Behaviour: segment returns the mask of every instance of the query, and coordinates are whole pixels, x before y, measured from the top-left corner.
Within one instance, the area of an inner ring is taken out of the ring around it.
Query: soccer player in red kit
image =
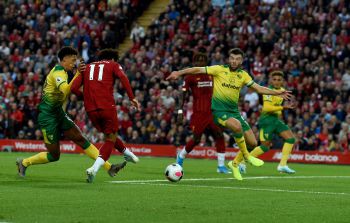
[[[176,162],[182,166],[186,155],[192,151],[195,146],[199,144],[202,135],[207,128],[210,131],[214,138],[217,151],[218,166],[217,171],[219,173],[231,173],[225,166],[225,144],[223,132],[214,122],[211,110],[211,101],[213,90],[213,81],[211,76],[204,74],[199,74],[197,75],[189,75],[185,77],[182,89],[183,93],[179,103],[181,107],[178,111],[178,121],[181,125],[183,117],[183,112],[182,108],[186,97],[189,90],[191,90],[193,97],[193,113],[190,122],[190,127],[193,134],[191,139],[187,143],[185,147],[178,153]],[[204,53],[196,53],[193,58],[195,66],[207,66],[207,55]]]
[[[91,183],[99,169],[109,158],[114,147],[120,152],[123,153],[126,160],[136,163],[138,159],[130,150],[126,148],[122,141],[117,137],[118,125],[118,121],[115,102],[114,100],[113,93],[114,85],[116,78],[119,78],[132,104],[136,109],[140,110],[140,104],[134,97],[128,78],[124,73],[122,67],[117,63],[118,59],[118,51],[111,49],[106,49],[99,52],[99,61],[88,64],[83,74],[76,78],[72,85],[71,91],[84,99],[84,106],[90,120],[95,128],[99,131],[104,133],[105,137],[105,142],[100,149],[100,154],[93,165],[93,166],[87,169],[87,182]],[[83,92],[79,90],[82,84],[83,86]]]

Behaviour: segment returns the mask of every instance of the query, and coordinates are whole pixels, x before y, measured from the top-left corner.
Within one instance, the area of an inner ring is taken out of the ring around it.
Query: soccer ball
[[[165,175],[168,180],[172,182],[177,182],[181,180],[183,176],[183,169],[179,164],[175,163],[168,165],[165,171]]]

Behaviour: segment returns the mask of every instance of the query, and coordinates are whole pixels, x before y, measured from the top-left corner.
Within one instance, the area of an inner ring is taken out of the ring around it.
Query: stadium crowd
[[[284,118],[297,137],[296,150],[349,151],[350,131],[350,5],[343,0],[296,0],[292,1],[256,0],[225,1],[215,0],[179,0],[172,3],[153,23],[143,35],[133,35],[134,44],[132,48],[120,61],[131,82],[136,97],[142,104],[142,111],[138,113],[130,109],[127,97],[119,82],[116,83],[115,99],[118,103],[118,112],[120,128],[120,136],[128,143],[150,143],[184,145],[189,133],[186,125],[176,125],[176,111],[181,81],[164,81],[171,71],[190,66],[192,55],[197,51],[204,48],[208,53],[210,65],[223,64],[227,63],[227,53],[230,48],[239,47],[247,53],[244,66],[258,83],[268,85],[268,72],[278,69],[284,70],[287,88],[293,91],[298,108],[284,113]],[[132,13],[135,9],[140,13],[146,5],[139,6],[142,1],[123,0],[115,5],[107,5],[105,1],[64,1],[58,4],[48,1],[41,4],[35,4],[31,1],[18,1],[0,5],[1,40],[0,53],[0,138],[40,139],[42,136],[36,124],[37,106],[40,99],[44,77],[56,61],[55,53],[61,46],[72,45],[78,49],[86,62],[92,61],[98,50],[107,47],[115,47],[124,37],[131,23]],[[75,95],[71,95],[67,108],[69,114],[86,135],[94,142],[102,141],[101,137],[88,121],[82,103],[78,101]],[[240,106],[243,115],[252,127],[254,132],[258,133],[256,124],[260,109],[259,96],[246,88],[242,93]],[[185,119],[188,121],[192,113],[190,99],[185,106]],[[210,136],[204,135],[200,145],[209,146],[214,143]],[[235,143],[227,136],[228,147]],[[275,140],[275,147],[279,147],[279,142]]]

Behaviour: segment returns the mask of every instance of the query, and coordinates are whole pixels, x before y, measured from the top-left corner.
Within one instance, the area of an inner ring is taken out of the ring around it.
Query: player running
[[[217,173],[231,173],[225,166],[225,143],[223,133],[220,127],[217,126],[214,122],[211,110],[211,101],[213,89],[213,84],[212,77],[205,74],[199,74],[197,75],[189,75],[185,77],[182,89],[182,97],[180,97],[179,103],[181,107],[178,111],[178,123],[182,125],[183,115],[183,111],[182,109],[184,102],[189,90],[191,90],[193,97],[193,113],[191,117],[190,126],[193,134],[190,139],[181,151],[177,154],[177,158],[176,162],[183,167],[183,162],[187,154],[191,152],[195,146],[199,144],[203,132],[207,129],[211,132],[215,140],[215,144],[217,149],[217,158],[218,162]],[[204,53],[196,53],[193,58],[195,66],[205,66],[207,63],[207,55]]]
[[[43,89],[43,95],[40,103],[38,107],[39,112],[38,121],[40,127],[43,134],[45,145],[48,151],[49,152],[41,152],[33,156],[23,159],[17,159],[16,164],[18,168],[18,172],[19,176],[24,177],[26,173],[26,169],[31,165],[42,164],[58,161],[60,157],[60,150],[59,139],[62,131],[66,137],[81,147],[88,156],[94,159],[98,157],[98,149],[86,139],[82,134],[80,130],[68,116],[64,111],[62,107],[70,92],[72,81],[68,84],[68,73],[74,70],[76,64],[78,52],[73,47],[64,47],[58,52],[59,64],[54,67],[47,76],[45,82]],[[110,176],[114,176],[123,167],[122,164],[112,165],[109,163],[105,163],[105,168],[107,169]],[[85,64],[81,63],[78,68],[78,70],[73,79],[77,77],[79,73],[85,69]]]
[[[126,160],[136,163],[140,160],[131,152],[117,136],[118,126],[118,118],[113,93],[114,85],[116,78],[120,79],[133,106],[139,110],[140,108],[139,102],[135,99],[128,78],[124,73],[122,67],[117,63],[118,59],[118,51],[111,49],[106,49],[99,52],[99,61],[88,64],[84,72],[76,78],[72,86],[72,92],[78,95],[78,97],[83,97],[85,109],[94,127],[99,131],[104,133],[105,141],[103,145],[100,149],[100,154],[93,165],[93,166],[86,170],[87,176],[87,182],[92,183],[100,167],[106,162],[107,162],[112,152],[113,148],[116,148],[119,152],[123,153]],[[83,92],[79,90],[82,84],[83,86]]]
[[[279,164],[277,168],[278,171],[284,173],[293,174],[296,172],[287,166],[287,161],[292,150],[295,142],[295,138],[290,128],[286,125],[282,119],[282,113],[283,109],[294,109],[296,105],[291,102],[283,104],[283,98],[270,95],[263,95],[263,102],[262,113],[259,119],[258,123],[260,131],[259,130],[259,135],[261,143],[260,147],[256,147],[250,154],[255,157],[257,157],[267,151],[268,151],[271,146],[271,141],[274,134],[277,134],[284,139],[284,144],[282,150],[282,157]],[[269,87],[270,89],[283,90],[284,75],[282,71],[275,71],[270,73],[270,81],[271,85]]]
[[[215,123],[223,127],[230,129],[234,134],[234,138],[240,150],[241,157],[237,156],[234,160],[228,163],[228,166],[233,170],[233,175],[238,181],[243,179],[239,170],[238,166],[244,157],[248,162],[255,166],[261,166],[265,163],[263,161],[250,155],[245,142],[245,138],[252,142],[256,141],[254,134],[250,127],[240,114],[238,108],[238,104],[241,88],[244,86],[250,87],[260,94],[278,95],[288,100],[291,96],[290,92],[281,89],[277,90],[269,89],[254,82],[248,73],[241,68],[243,60],[244,54],[238,47],[229,51],[229,65],[220,65],[201,67],[193,67],[178,71],[173,71],[167,78],[167,80],[176,79],[182,75],[204,73],[213,76],[214,82],[212,102],[212,109]]]

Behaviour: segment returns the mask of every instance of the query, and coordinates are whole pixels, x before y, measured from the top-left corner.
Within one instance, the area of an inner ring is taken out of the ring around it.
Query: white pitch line
[[[260,191],[273,192],[294,193],[299,193],[314,194],[333,195],[350,195],[349,193],[326,192],[316,191],[312,191],[294,190],[274,189],[262,188],[258,188],[238,187],[233,187],[217,186],[197,185],[192,185],[180,184],[176,185],[172,184],[165,184],[145,183],[132,183],[130,184],[141,185],[161,186],[178,187],[178,186],[185,187],[203,188],[218,189],[241,190]]]
[[[217,189],[242,190],[259,191],[273,192],[296,193],[316,194],[333,195],[344,195],[348,196],[350,193],[346,193],[342,192],[341,193],[333,192],[309,191],[299,190],[271,189],[267,188],[260,188],[238,187],[217,186],[199,185],[178,184],[174,184],[168,183],[169,184],[157,183],[155,182],[168,182],[168,180],[160,180],[141,180],[119,181],[108,181],[109,183],[122,184],[146,185],[158,186],[179,187],[179,186],[184,187],[206,188]],[[318,178],[322,179],[337,178],[341,178],[346,179],[350,178],[350,176],[261,176],[257,177],[247,177],[243,180],[249,180],[272,179],[313,179]],[[191,179],[183,179],[180,181],[210,181],[229,180],[233,180],[233,178],[193,178]]]
[[[308,179],[321,178],[319,179],[326,178],[326,179],[333,178],[346,178],[344,179],[350,178],[350,176],[259,176],[257,177],[245,177],[244,180],[250,180],[269,179]],[[140,180],[120,181],[107,181],[110,183],[122,184],[135,183],[143,183],[162,182],[168,182],[168,180],[163,180],[156,179],[152,180]],[[228,180],[232,180],[235,178],[190,178],[188,179],[183,179],[180,181],[213,181]]]

